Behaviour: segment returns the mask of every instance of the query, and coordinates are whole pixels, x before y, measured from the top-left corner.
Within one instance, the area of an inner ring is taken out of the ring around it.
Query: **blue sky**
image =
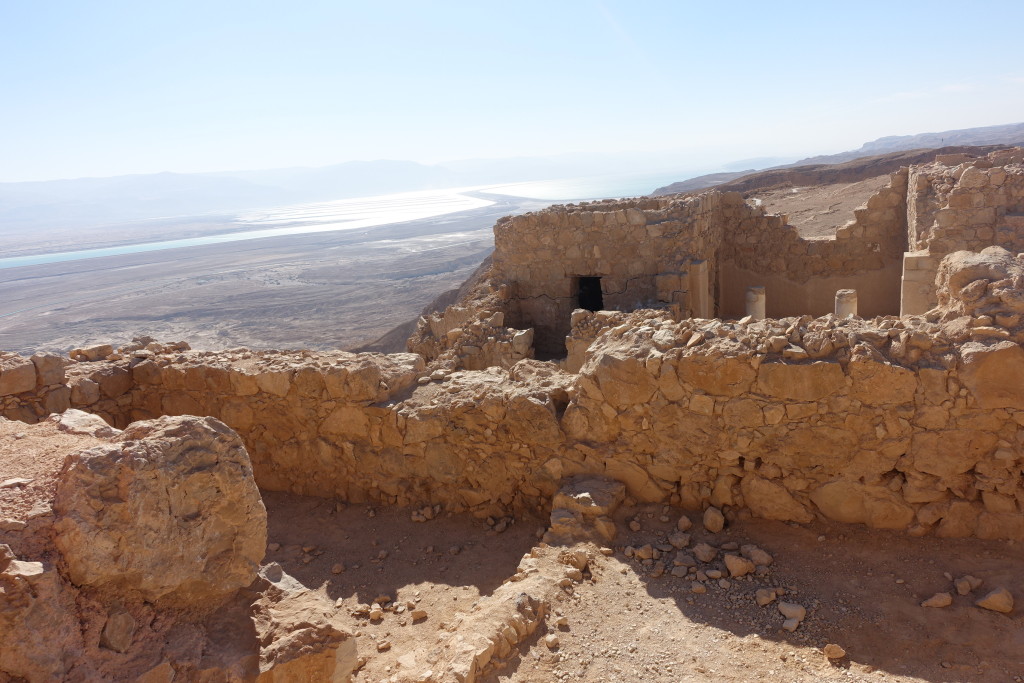
[[[271,2],[222,0],[154,2],[0,1],[0,182],[165,171],[183,172],[323,165],[357,159],[408,159],[429,163],[453,159],[629,150],[680,154],[680,168],[761,155],[795,156],[846,150],[881,136],[1024,121],[1024,64],[1010,37],[1024,22],[1024,2],[876,2],[710,2],[466,1]]]

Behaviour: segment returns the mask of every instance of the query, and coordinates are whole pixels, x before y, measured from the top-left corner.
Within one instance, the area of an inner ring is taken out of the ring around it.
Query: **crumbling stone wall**
[[[540,356],[557,357],[565,356],[564,338],[569,331],[571,311],[579,307],[578,277],[600,277],[604,307],[615,310],[633,310],[644,307],[678,305],[686,316],[694,310],[693,301],[709,299],[708,278],[704,279],[704,291],[697,293],[689,275],[704,262],[711,262],[721,238],[722,225],[718,217],[724,208],[743,204],[742,200],[729,194],[711,193],[684,200],[644,198],[625,201],[611,201],[552,207],[546,210],[501,219],[495,226],[495,250],[491,281],[509,288],[507,310],[509,324],[517,328],[535,328],[535,347]]]
[[[988,246],[1001,246],[1015,253],[1024,252],[1024,148],[995,151],[982,158],[967,158],[963,155],[939,158],[933,163],[914,167],[910,170],[908,201],[908,251],[904,263],[901,310],[904,314],[921,313],[937,304],[935,279],[939,263],[945,255],[958,250],[978,251]]]
[[[541,357],[563,357],[572,311],[582,306],[578,296],[579,276],[600,277],[604,309],[628,311],[649,307],[673,309],[676,317],[742,317],[745,313],[744,298],[747,287],[768,284],[767,313],[773,317],[803,314],[821,315],[831,310],[836,289],[857,288],[865,315],[898,313],[901,259],[906,247],[906,193],[908,170],[893,173],[889,185],[879,191],[833,239],[802,239],[784,216],[766,215],[763,209],[747,204],[739,194],[712,191],[690,198],[646,198],[550,207],[543,211],[502,219],[495,227],[495,252],[489,280],[496,287],[508,287],[505,309],[512,327],[536,329],[535,344]]]
[[[71,390],[65,383],[65,364],[69,361],[55,354],[36,354],[29,358],[13,354],[0,352],[0,416],[32,424],[52,413],[62,412],[70,407]]]
[[[450,372],[427,366],[419,356],[296,352],[135,352],[117,360],[77,364],[99,374],[119,367],[130,374],[129,412],[115,417],[121,421],[171,414],[208,415],[223,420],[243,437],[260,487],[351,500],[405,505],[438,504],[490,515],[546,506],[565,477],[593,473],[623,481],[633,498],[699,508],[710,505],[767,518],[807,522],[815,516],[920,534],[1024,539],[1024,324],[1024,262],[1002,249],[978,254],[954,254],[943,263],[942,294],[945,307],[924,318],[837,319],[833,316],[754,321],[675,320],[661,311],[577,314],[574,329],[588,341],[577,375],[559,371],[554,364],[525,360],[510,368]]]

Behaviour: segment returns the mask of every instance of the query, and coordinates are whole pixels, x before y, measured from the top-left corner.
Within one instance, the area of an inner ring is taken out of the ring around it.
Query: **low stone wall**
[[[71,390],[65,383],[65,366],[68,360],[52,354],[36,354],[29,358],[0,352],[0,416],[32,424],[52,413],[62,412],[70,407]]]
[[[669,318],[657,310],[576,315],[570,345],[576,373],[562,372],[555,364],[524,360],[511,367],[453,372],[426,364],[420,355],[234,351],[215,353],[160,348],[108,355],[108,360],[68,364],[71,403],[99,412],[115,425],[166,414],[218,417],[242,435],[261,488],[400,505],[432,504],[489,515],[546,507],[564,478],[578,474],[597,474],[623,481],[633,498],[699,508],[710,505],[767,518],[807,522],[815,516],[926,535],[1024,539],[1024,261],[997,247],[979,253],[957,252],[942,262],[939,281],[942,306],[925,318],[797,318],[736,322]],[[27,377],[33,360],[5,357],[3,378]],[[89,387],[90,404],[77,402]]]

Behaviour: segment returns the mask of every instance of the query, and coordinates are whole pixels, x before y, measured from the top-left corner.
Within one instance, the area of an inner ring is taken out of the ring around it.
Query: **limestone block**
[[[750,358],[739,356],[714,355],[701,353],[682,356],[678,362],[677,371],[679,379],[711,395],[734,397],[749,391],[757,374],[757,370],[753,365]]]
[[[974,342],[968,342],[961,347],[960,379],[977,400],[979,406],[984,409],[1005,408],[1024,409],[1024,349],[1012,341],[1002,341],[990,345]]]
[[[266,543],[266,512],[254,481],[249,458],[237,434],[213,418],[167,417],[130,425],[111,446],[101,446],[69,455],[59,476],[55,500],[55,543],[73,583],[118,591],[138,591],[144,599],[200,606],[213,603],[254,580]]]
[[[918,432],[913,435],[909,454],[917,470],[943,478],[950,478],[968,471],[995,449],[998,441],[997,435],[977,430],[946,430],[942,431]]]
[[[757,372],[757,381],[754,390],[759,393],[790,401],[816,401],[835,393],[845,387],[845,376],[839,363],[822,361],[809,364],[762,363]]]
[[[848,364],[847,371],[853,381],[851,396],[867,405],[909,404],[913,402],[918,383],[916,375],[913,371],[906,368],[856,357]]]
[[[32,391],[36,388],[36,369],[34,363],[29,359],[17,356],[0,360],[0,396],[7,396]]]
[[[618,480],[624,483],[629,494],[641,502],[659,502],[666,497],[666,492],[662,491],[651,479],[647,472],[638,465],[618,459],[606,459],[605,464],[605,475],[609,478]]]
[[[775,482],[763,478],[750,472],[743,479],[740,486],[744,502],[754,515],[761,518],[804,523],[808,523],[813,520],[813,516],[803,505],[796,501],[785,487]]]
[[[38,384],[43,386],[61,384],[65,383],[65,359],[60,356],[53,354],[36,353],[30,358],[36,369]]]
[[[85,377],[75,377],[70,381],[71,391],[71,401],[73,405],[87,406],[99,401],[101,396],[99,384]]]
[[[960,538],[972,536],[976,530],[981,509],[968,501],[955,501],[950,503],[941,520],[936,531],[937,536],[945,538]]]
[[[593,374],[607,402],[614,408],[623,409],[633,405],[646,403],[653,395],[657,388],[656,380],[648,373],[644,365],[634,358],[618,354],[617,352],[604,352],[597,360],[597,364]]]

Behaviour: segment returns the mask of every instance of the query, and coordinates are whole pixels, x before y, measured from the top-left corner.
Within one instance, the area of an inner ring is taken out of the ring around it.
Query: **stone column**
[[[853,289],[838,289],[835,295],[835,315],[840,318],[845,318],[851,316],[857,316],[857,310],[858,304],[857,291]]]
[[[754,286],[747,289],[745,300],[746,300],[746,314],[756,320],[765,319],[765,286]]]

